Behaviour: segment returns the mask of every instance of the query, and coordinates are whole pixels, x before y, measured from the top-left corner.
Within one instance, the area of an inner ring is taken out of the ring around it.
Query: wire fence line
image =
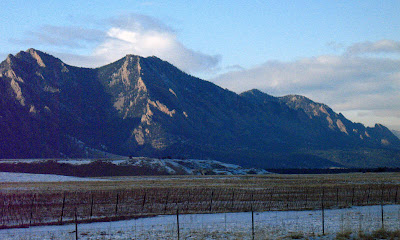
[[[357,206],[384,204],[397,204],[399,200],[399,186],[394,184],[379,184],[373,185],[359,184],[355,185],[312,187],[277,187],[258,189],[247,189],[233,188],[227,189],[213,188],[137,188],[120,190],[98,191],[78,191],[68,192],[46,191],[39,192],[27,191],[12,191],[0,193],[0,228],[23,227],[41,225],[62,224],[74,222],[76,217],[77,222],[109,221],[159,215],[175,215],[177,210],[182,214],[234,212],[258,212],[280,210],[304,210],[338,208]]]
[[[73,224],[69,224],[58,226],[41,226],[22,229],[6,229],[0,230],[0,239],[121,239],[275,239],[285,236],[317,236],[322,235],[322,210],[305,210],[303,211],[277,211],[253,212],[254,220],[252,222],[252,212],[201,214],[189,214],[179,215],[179,225],[175,215],[166,215],[148,218],[142,218],[123,221],[96,223],[83,223],[78,226],[79,235]],[[369,206],[356,207],[337,209],[329,209],[325,211],[325,234],[332,234],[340,232],[369,232],[383,227],[381,220],[382,206],[384,211],[384,228],[390,230],[400,229],[400,205],[375,205]]]

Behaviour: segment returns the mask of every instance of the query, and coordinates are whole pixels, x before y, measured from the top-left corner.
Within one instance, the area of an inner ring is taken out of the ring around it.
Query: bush
[[[339,233],[337,234],[335,239],[338,240],[342,240],[351,239],[351,236],[352,232],[350,231],[346,231],[342,233]]]
[[[393,231],[389,231],[381,228],[372,232],[371,234],[365,234],[361,233],[359,236],[359,239],[361,240],[365,240],[382,239],[400,239],[400,230]]]

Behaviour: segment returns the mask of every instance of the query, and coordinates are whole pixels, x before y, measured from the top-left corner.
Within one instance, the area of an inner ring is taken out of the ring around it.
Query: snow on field
[[[46,174],[40,174],[20,173],[4,172],[0,172],[0,182],[57,182],[78,181],[104,181],[104,179],[86,178],[75,177],[58,175]]]
[[[275,211],[254,213],[254,225],[255,239],[275,239],[287,236],[304,236],[310,239],[332,239],[337,233],[350,231],[356,234],[361,231],[366,233],[382,228],[381,206],[366,206],[344,209],[337,209],[325,210],[325,236],[322,236],[322,217],[321,210],[305,211]],[[82,224],[78,224],[78,231],[79,239],[177,239],[177,215],[171,215],[122,221]],[[179,227],[181,239],[252,239],[252,215],[250,211],[240,213],[198,214],[179,215]],[[8,229],[0,230],[0,239],[75,239],[75,224],[60,226],[45,226],[22,229]],[[383,207],[384,215],[384,228],[390,230],[399,229],[400,211],[400,205],[388,205]]]

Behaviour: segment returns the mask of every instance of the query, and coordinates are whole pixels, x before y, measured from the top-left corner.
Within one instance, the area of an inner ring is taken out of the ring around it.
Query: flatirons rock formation
[[[357,167],[400,166],[400,140],[384,126],[377,124],[373,129],[352,122],[323,104],[316,103],[302,96],[292,95],[281,97],[274,97],[256,90],[250,90],[239,95],[208,82],[186,74],[167,62],[155,57],[144,58],[139,56],[129,55],[111,64],[95,69],[74,67],[64,63],[59,59],[34,49],[30,49],[8,57],[0,66],[0,158],[88,157],[107,157],[111,155],[212,159],[258,167]]]

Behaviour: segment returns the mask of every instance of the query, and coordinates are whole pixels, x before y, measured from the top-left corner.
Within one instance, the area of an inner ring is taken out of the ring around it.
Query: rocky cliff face
[[[155,57],[144,58],[130,54],[118,61],[96,69],[73,67],[52,56],[33,49],[10,56],[0,64],[0,119],[0,158],[89,157],[109,156],[109,154],[160,157],[168,156],[186,158],[214,159],[251,166],[274,167],[319,167],[344,166],[343,162],[336,162],[322,154],[313,154],[317,150],[370,148],[394,151],[400,148],[400,140],[381,124],[371,128],[351,122],[325,105],[314,102],[304,97],[294,95],[277,98],[253,89],[239,95],[219,87],[209,82],[190,76],[164,61]]]
[[[289,95],[280,98],[280,100],[292,109],[304,111],[308,116],[310,120],[316,121],[320,125],[336,133],[340,133],[345,138],[358,145],[380,146],[391,146],[389,145],[397,146],[399,142],[398,138],[387,128],[380,124],[376,124],[374,128],[365,127],[365,126],[359,123],[354,123],[345,118],[341,113],[337,114],[330,108],[324,104],[314,102],[311,100],[303,96],[293,95]],[[344,140],[339,138],[338,140],[345,141],[347,145],[351,144]]]

